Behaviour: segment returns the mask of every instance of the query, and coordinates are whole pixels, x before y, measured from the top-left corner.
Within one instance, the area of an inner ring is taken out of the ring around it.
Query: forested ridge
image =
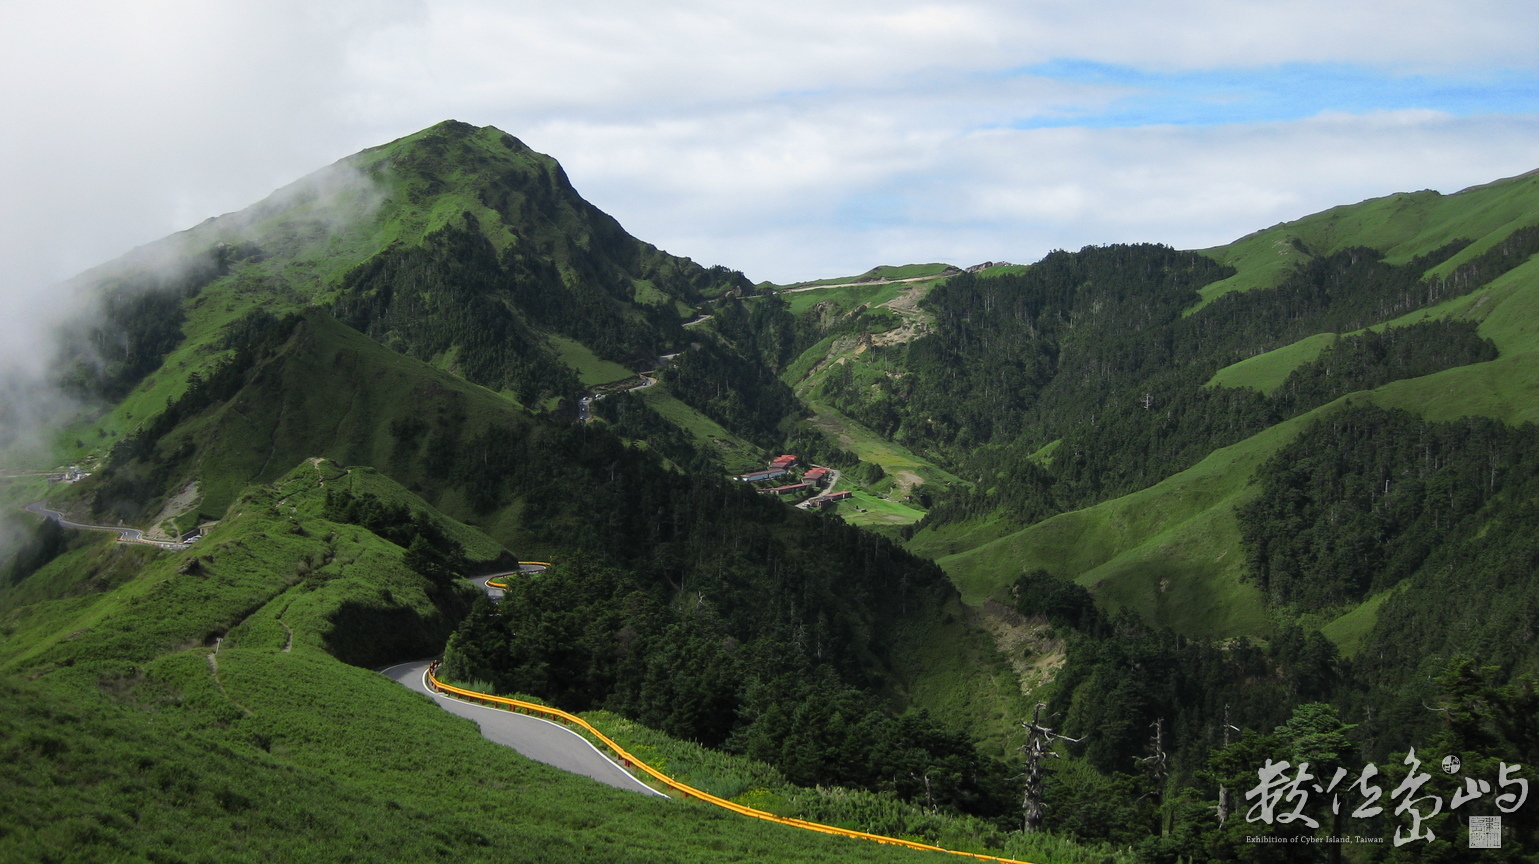
[[[1531,703],[1537,669],[1529,644],[1536,622],[1527,504],[1533,429],[1481,418],[1434,424],[1405,413],[1348,404],[1308,428],[1256,472],[1257,494],[1237,513],[1248,578],[1262,589],[1273,620],[1268,640],[1201,640],[1153,630],[1130,612],[1104,613],[1087,590],[1043,569],[1022,575],[1010,593],[1026,620],[1047,620],[1062,643],[1063,668],[1040,693],[1055,733],[1082,740],[1057,746],[1070,760],[1049,764],[1039,795],[1043,826],[1089,839],[1135,844],[1144,860],[1327,860],[1327,853],[1248,846],[1243,835],[1301,832],[1238,819],[1237,792],[1250,787],[1264,758],[1311,751],[1317,764],[1355,766],[1374,760],[1399,782],[1407,749],[1474,748],[1489,775],[1500,758],[1532,760],[1538,742],[1513,715]],[[829,368],[817,394],[882,435],[920,450],[974,483],[920,499],[933,505],[921,528],[980,520],[1024,526],[1153,485],[1229,445],[1356,392],[1498,358],[1497,346],[1471,321],[1439,316],[1395,327],[1375,326],[1478,289],[1539,252],[1539,230],[1524,228],[1452,267],[1441,266],[1470,245],[1461,239],[1399,265],[1359,246],[1310,257],[1273,286],[1226,294],[1198,307],[1198,288],[1231,274],[1212,262],[1159,247],[1121,247],[1052,254],[1023,274],[954,276],[931,291],[923,307],[933,315],[932,334]],[[1219,369],[1321,333],[1332,338],[1267,388],[1215,384]],[[1371,851],[1371,860],[1468,860],[1437,847]],[[1325,814],[1332,831],[1395,832],[1391,819],[1348,824]],[[1325,635],[1320,625],[1371,600],[1368,614]],[[1513,841],[1532,844],[1533,821],[1515,818]],[[1440,836],[1462,838],[1463,827],[1444,816]],[[1348,657],[1332,641],[1346,638],[1354,649]],[[1462,709],[1464,727],[1444,722]]]
[[[1372,593],[1389,592],[1361,649],[1347,659],[1319,631],[1286,625],[1262,649],[1243,640],[1212,642],[1153,632],[1127,611],[1107,617],[1085,589],[1040,570],[1020,577],[1012,592],[1020,613],[1047,618],[1067,639],[1067,662],[1051,693],[1063,734],[1085,739],[1067,748],[1085,763],[1051,774],[1046,825],[1086,837],[1140,843],[1145,860],[1325,860],[1325,854],[1273,857],[1246,847],[1239,835],[1304,830],[1241,820],[1236,790],[1254,786],[1262,759],[1315,747],[1314,764],[1380,765],[1394,783],[1405,776],[1404,756],[1412,747],[1424,754],[1456,753],[1493,780],[1497,761],[1531,764],[1539,752],[1531,721],[1539,670],[1532,638],[1539,624],[1539,589],[1531,575],[1539,557],[1535,426],[1512,427],[1479,417],[1434,424],[1402,411],[1350,408],[1314,424],[1259,471],[1262,493],[1239,514],[1253,571],[1280,609],[1341,608]],[[1378,851],[1372,860],[1413,861],[1472,860],[1445,843]],[[1539,820],[1523,810],[1506,817],[1513,843],[1530,849]],[[1212,818],[1221,786],[1227,785],[1232,816],[1226,828]],[[1462,827],[1445,811],[1433,825],[1440,836],[1458,839]],[[1395,821],[1356,822],[1349,830],[1393,833]],[[1446,803],[1459,780],[1439,777],[1434,787]]]
[[[957,471],[977,484],[938,503],[927,524],[938,525],[995,511],[1020,525],[1140,489],[1194,464],[1208,453],[1353,391],[1495,358],[1494,345],[1478,336],[1472,324],[1438,320],[1349,336],[1295,370],[1282,386],[1265,395],[1252,389],[1205,386],[1220,368],[1318,333],[1350,333],[1479,287],[1467,279],[1423,279],[1424,273],[1468,244],[1462,240],[1400,266],[1389,265],[1373,250],[1353,248],[1307,262],[1274,288],[1225,294],[1194,313],[1181,315],[1197,298],[1193,284],[1181,283],[1159,313],[1151,303],[1134,304],[1125,314],[1154,316],[1140,329],[1122,325],[1097,329],[1098,316],[1088,315],[1072,338],[1043,339],[1040,314],[988,315],[996,339],[1009,340],[1034,361],[1041,384],[1015,413],[1015,421],[994,445],[973,448],[956,460]],[[1020,281],[1031,273],[943,285],[930,295],[935,305],[962,301],[957,322],[1012,298],[1025,309],[1060,309],[1060,322],[1080,303],[1094,307],[1102,290],[1094,282],[1069,283],[1053,291]],[[1495,248],[1454,271],[1491,275],[1522,260]],[[1144,273],[1153,273],[1169,252],[1154,248],[1123,253],[1147,257]],[[1059,442],[1047,467],[1027,457],[1053,440]],[[950,339],[965,341],[977,325],[958,322]],[[1063,309],[1037,297],[1074,297],[1086,294]],[[1203,283],[1225,273],[1194,264]],[[915,404],[877,396],[871,404]],[[898,378],[895,388],[912,378],[919,389],[924,375]],[[1116,309],[1114,293],[1100,308]],[[932,336],[913,344],[916,353]]]

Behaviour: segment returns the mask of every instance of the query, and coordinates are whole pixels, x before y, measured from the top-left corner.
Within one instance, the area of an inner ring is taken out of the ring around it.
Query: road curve
[[[620,789],[662,797],[667,797],[637,780],[579,735],[551,721],[463,701],[433,692],[426,683],[426,674],[432,660],[421,660],[389,667],[381,673],[411,689],[431,696],[445,710],[476,722],[488,740],[511,747],[526,757],[569,772],[583,775]]]
[[[580,396],[578,404],[578,422],[585,423],[592,419],[591,409],[593,404],[611,393],[589,393]],[[614,391],[615,393],[626,392],[647,388],[659,383],[654,370],[650,372],[638,372],[636,376],[641,379],[640,383]]]
[[[506,578],[511,576],[526,575],[542,572],[550,566],[549,562],[519,562],[518,569],[464,579],[465,582],[485,591],[488,598],[499,601],[503,596],[505,591],[493,583],[507,584]]]
[[[22,507],[27,511],[39,516],[56,522],[63,527],[82,530],[90,530],[114,532],[119,535],[118,542],[148,545],[167,550],[180,550],[188,548],[186,544],[172,541],[161,541],[145,539],[140,529],[115,526],[102,526],[79,523],[68,520],[62,512],[48,508],[41,502],[35,502]]]

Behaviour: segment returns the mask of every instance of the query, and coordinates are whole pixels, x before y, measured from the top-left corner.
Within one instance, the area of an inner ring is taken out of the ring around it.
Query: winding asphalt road
[[[637,780],[579,735],[553,722],[509,711],[471,703],[432,692],[425,676],[432,661],[421,660],[390,667],[382,671],[384,675],[412,689],[430,696],[445,710],[476,722],[487,739],[513,748],[526,757],[569,772],[583,775],[620,789],[662,797],[667,797]]]
[[[499,600],[504,596],[505,590],[486,584],[492,580],[501,580],[506,581],[503,577],[525,575],[542,572],[547,569],[545,564],[520,562],[517,570],[497,573],[469,578],[464,581],[484,591],[490,599]]]
[[[36,502],[23,506],[25,510],[47,519],[51,519],[63,527],[84,530],[111,531],[119,535],[118,542],[135,543],[154,546],[162,549],[173,550],[187,549],[187,545],[178,542],[150,540],[144,538],[141,529],[113,526],[101,526],[78,523],[68,520],[62,512],[45,507],[42,502]]]
[[[603,393],[589,393],[579,397],[578,422],[587,423],[591,418],[591,405],[611,394]],[[655,372],[637,372],[637,377],[641,378],[641,383],[614,392],[628,392],[634,390],[643,389],[658,384]]]

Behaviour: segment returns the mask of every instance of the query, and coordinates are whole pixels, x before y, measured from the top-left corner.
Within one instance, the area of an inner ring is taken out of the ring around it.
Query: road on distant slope
[[[589,393],[580,397],[579,402],[578,423],[587,423],[591,418],[591,410],[592,404],[612,394],[595,394]],[[641,372],[636,375],[640,379],[640,383],[614,391],[617,393],[643,389],[656,385],[658,381],[653,372]]]
[[[825,284],[783,289],[775,292],[779,294],[790,293],[797,293],[816,290],[851,287],[870,287],[938,279],[940,275],[931,275],[887,280],[875,280]]]
[[[68,520],[62,512],[48,508],[41,502],[36,502],[23,506],[25,510],[39,516],[56,522],[63,527],[82,530],[90,530],[114,532],[119,535],[118,542],[142,544],[169,550],[179,550],[188,548],[186,544],[170,541],[162,541],[145,539],[140,529],[117,526],[103,526],[78,523]]]
[[[471,703],[433,692],[425,679],[431,660],[421,660],[389,667],[382,674],[412,689],[430,696],[445,710],[476,722],[488,740],[511,747],[526,757],[569,772],[583,775],[619,789],[663,797],[667,797],[637,780],[582,737],[554,722],[509,711]]]

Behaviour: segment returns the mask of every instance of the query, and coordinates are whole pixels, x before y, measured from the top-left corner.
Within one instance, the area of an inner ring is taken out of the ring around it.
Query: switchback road
[[[593,403],[604,398],[609,393],[587,393],[579,398],[578,421],[586,424],[591,418],[591,408]],[[640,383],[614,391],[615,392],[626,392],[642,389],[656,385],[658,381],[654,372],[641,372],[636,375],[640,379]]]
[[[188,548],[186,544],[170,541],[162,541],[145,539],[140,529],[117,526],[103,526],[78,523],[68,520],[62,512],[48,508],[40,501],[25,505],[24,509],[46,519],[51,519],[63,527],[82,530],[110,531],[119,534],[118,542],[142,544],[169,550],[179,550]]]
[[[430,696],[445,710],[476,722],[487,739],[513,748],[526,757],[569,772],[583,775],[620,789],[662,797],[667,797],[637,780],[582,737],[554,722],[509,711],[471,703],[433,692],[425,679],[431,660],[422,660],[390,667],[382,671],[386,676],[412,689]]]
[[[542,572],[550,565],[546,562],[519,562],[518,570],[468,578],[465,581],[485,591],[488,597],[495,600],[501,599],[505,591],[497,584],[507,584],[506,577],[531,574]]]

